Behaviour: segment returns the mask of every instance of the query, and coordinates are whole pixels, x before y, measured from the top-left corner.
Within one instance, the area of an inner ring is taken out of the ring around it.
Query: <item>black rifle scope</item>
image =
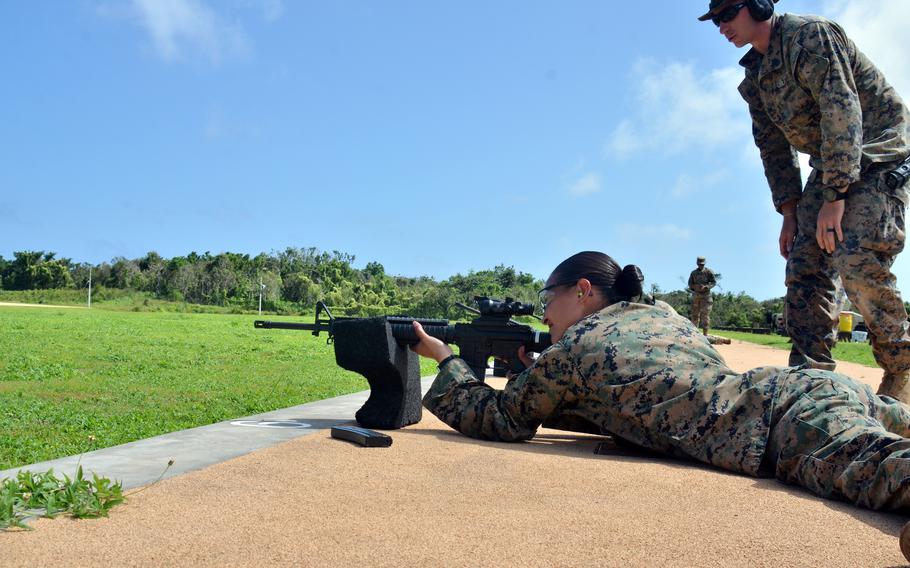
[[[475,300],[481,315],[499,315],[503,316],[524,315],[532,315],[534,312],[534,305],[529,303],[524,303],[507,298],[503,301],[487,298],[489,297],[476,296]]]

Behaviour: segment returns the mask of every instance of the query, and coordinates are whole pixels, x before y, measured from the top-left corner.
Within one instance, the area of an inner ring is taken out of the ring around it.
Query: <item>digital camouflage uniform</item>
[[[906,508],[910,503],[910,438],[910,408],[890,398],[878,398],[870,389],[834,372],[765,366],[740,374],[733,372],[699,331],[664,302],[650,304],[619,302],[578,321],[530,367],[498,391],[476,379],[464,361],[456,358],[445,364],[422,401],[426,408],[448,425],[468,436],[497,441],[520,441],[532,438],[539,426],[590,433],[609,434],[636,445],[678,457],[690,458],[732,471],[753,475],[772,472],[783,481],[800,484],[823,496],[846,499],[863,506],[879,509]]]
[[[692,271],[688,280],[688,287],[692,292],[692,302],[690,319],[694,325],[702,329],[707,329],[710,324],[710,314],[713,304],[713,300],[711,296],[711,290],[716,284],[716,278],[713,271],[701,265],[700,267]]]
[[[786,266],[786,307],[788,332],[793,342],[790,365],[805,364],[833,370],[835,363],[831,355],[839,309],[835,302],[835,279],[839,273],[854,308],[863,315],[872,335],[875,358],[887,374],[898,374],[910,369],[910,341],[906,312],[890,267],[904,245],[904,216],[908,189],[890,190],[881,177],[910,153],[908,145],[908,110],[882,74],[835,23],[820,17],[785,14],[774,17],[769,51],[763,56],[752,48],[741,61],[746,75],[738,90],[750,106],[755,141],[760,151],[776,209],[796,198],[798,232]],[[815,234],[818,213],[823,203],[822,188],[849,187],[842,224],[844,239],[830,256],[817,245]],[[802,192],[796,150],[809,155],[813,170]]]

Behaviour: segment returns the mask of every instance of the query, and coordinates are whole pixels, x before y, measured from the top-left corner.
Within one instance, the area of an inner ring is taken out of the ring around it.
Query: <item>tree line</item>
[[[138,291],[160,300],[232,307],[241,310],[257,310],[261,291],[263,310],[281,313],[311,312],[319,300],[352,315],[407,314],[417,317],[457,318],[466,316],[456,303],[472,304],[473,296],[509,297],[534,304],[543,281],[509,266],[499,265],[494,268],[455,275],[441,281],[427,276],[409,277],[388,275],[380,262],[368,262],[364,268],[354,268],[354,255],[334,251],[330,253],[313,248],[288,247],[284,251],[251,255],[226,252],[217,254],[192,252],[187,255],[167,259],[152,251],[137,259],[120,257],[95,265],[58,257],[54,252],[28,251],[15,252],[12,259],[0,258],[0,290],[87,289],[91,277],[92,287]],[[714,294],[713,326],[768,327],[773,313],[782,311],[782,298],[758,302],[746,294]],[[685,290],[665,292],[654,284],[650,289],[652,295],[671,304],[681,315],[688,316],[691,302]]]
[[[407,313],[422,317],[456,317],[463,314],[455,302],[471,304],[475,295],[487,295],[499,298],[508,297],[533,302],[542,282],[531,275],[503,265],[463,275],[457,274],[440,282],[428,276],[406,277],[388,275],[380,262],[370,262],[362,269],[354,268],[354,255],[334,251],[330,253],[313,248],[289,248],[279,253],[252,255],[227,252],[218,254],[192,252],[187,255],[167,259],[152,251],[138,259],[117,258],[95,265],[59,258],[54,252],[34,251],[14,252],[14,259],[0,258],[0,290],[25,290],[67,288],[86,289],[91,278],[93,286],[144,292],[157,299],[198,304],[257,309],[261,290],[263,310],[285,313],[310,312],[320,300],[354,315],[372,315],[388,313]]]

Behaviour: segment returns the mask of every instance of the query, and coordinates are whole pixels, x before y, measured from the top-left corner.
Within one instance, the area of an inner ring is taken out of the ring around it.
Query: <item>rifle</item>
[[[408,347],[419,342],[411,322],[418,321],[429,336],[459,347],[459,355],[469,366],[479,380],[484,381],[488,359],[493,357],[515,372],[523,371],[524,366],[518,357],[518,350],[523,345],[527,352],[540,352],[551,345],[550,334],[512,320],[513,315],[533,315],[533,306],[507,298],[503,301],[476,296],[477,310],[461,304],[456,305],[479,315],[472,322],[451,324],[446,319],[423,319],[406,316],[383,316],[371,318],[334,317],[324,302],[318,302],[314,324],[255,320],[254,327],[262,329],[285,329],[311,331],[315,337],[327,332],[327,342],[334,345],[337,364],[343,368],[357,372],[366,378],[371,388],[369,399],[354,416],[363,427],[392,429],[419,422],[422,412],[418,357]],[[507,367],[494,367],[494,375],[503,376]]]

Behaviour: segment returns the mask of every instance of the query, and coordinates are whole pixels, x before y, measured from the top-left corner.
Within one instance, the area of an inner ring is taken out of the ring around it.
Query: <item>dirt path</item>
[[[60,305],[38,304],[23,303],[11,302],[0,302],[0,307],[24,307],[47,308],[55,308],[78,309],[85,309],[87,306],[70,306]]]
[[[784,366],[788,364],[789,351],[734,340],[731,345],[714,345],[723,356],[730,367],[738,371],[744,371],[755,367],[771,365]],[[877,387],[881,381],[882,371],[879,367],[868,367],[854,363],[844,362],[838,362],[836,370],[873,387]]]

